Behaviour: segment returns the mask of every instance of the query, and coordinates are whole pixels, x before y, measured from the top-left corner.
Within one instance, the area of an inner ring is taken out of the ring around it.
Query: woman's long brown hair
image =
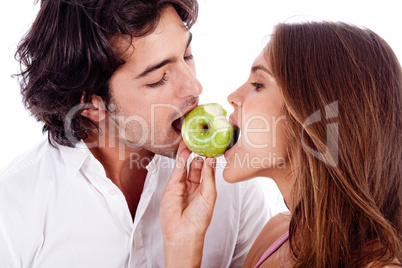
[[[281,24],[276,27],[266,53],[267,59],[272,66],[273,73],[283,94],[288,122],[289,156],[292,163],[297,163],[293,170],[296,181],[294,187],[295,207],[290,226],[290,244],[295,260],[295,267],[363,267],[370,263],[380,266],[398,261],[402,263],[402,75],[400,63],[390,47],[383,39],[370,30],[342,23],[322,22],[310,22],[294,24]]]

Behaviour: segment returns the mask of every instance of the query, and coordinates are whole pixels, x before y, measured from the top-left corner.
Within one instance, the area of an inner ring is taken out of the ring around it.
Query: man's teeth
[[[182,126],[185,116],[183,116],[179,118],[174,121],[173,120],[172,126],[178,130],[181,131]]]

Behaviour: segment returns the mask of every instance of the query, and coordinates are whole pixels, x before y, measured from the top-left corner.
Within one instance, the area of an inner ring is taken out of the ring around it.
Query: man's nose
[[[202,92],[202,86],[198,79],[197,79],[195,75],[195,71],[190,68],[187,64],[184,68],[181,68],[180,73],[178,78],[180,83],[179,89],[178,90],[178,94],[180,98],[186,98],[194,96],[199,96]]]

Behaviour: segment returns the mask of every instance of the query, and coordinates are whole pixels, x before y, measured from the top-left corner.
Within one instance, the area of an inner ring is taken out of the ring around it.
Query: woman
[[[224,174],[225,181],[238,182],[259,176],[270,177],[275,181],[284,198],[290,213],[277,215],[267,223],[248,254],[244,267],[401,267],[402,257],[402,73],[400,64],[392,50],[384,40],[372,31],[342,23],[313,22],[307,23],[277,25],[269,43],[253,63],[248,81],[227,98],[235,109],[230,119],[242,129],[242,136],[236,145],[224,155],[228,161]],[[164,233],[165,253],[165,263],[167,267],[188,267],[200,265],[204,236],[211,218],[216,193],[213,176],[213,159],[207,159],[202,170],[196,168],[196,163],[192,163],[188,175],[183,165],[190,153],[182,143],[179,148],[177,165],[165,190],[160,213]],[[253,161],[253,168],[246,168],[238,163],[244,160]],[[200,172],[204,179],[199,183]]]

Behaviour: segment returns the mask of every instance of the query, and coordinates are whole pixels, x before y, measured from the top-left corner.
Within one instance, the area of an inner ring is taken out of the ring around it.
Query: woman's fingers
[[[190,167],[188,178],[188,182],[189,180],[192,184],[193,183],[199,184],[201,179],[201,173],[204,162],[203,158],[201,157],[195,157],[192,161]]]
[[[217,194],[215,180],[216,159],[214,158],[207,158],[204,164],[202,171],[202,175],[201,194],[210,205],[213,206],[215,202]]]
[[[175,183],[186,180],[187,170],[187,161],[191,153],[189,149],[186,146],[183,141],[181,141],[177,152],[175,165],[172,172],[169,182],[170,183]]]
[[[201,173],[204,162],[203,158],[199,157],[195,157],[191,163],[187,180],[187,190],[189,195],[193,194],[195,190],[199,187],[201,179]]]
[[[171,175],[168,185],[172,186],[181,183],[185,182],[187,186],[183,190],[187,192],[188,197],[192,196],[193,193],[199,188],[201,194],[208,203],[213,207],[216,199],[215,172],[216,158],[208,158],[204,161],[201,157],[194,158],[190,165],[190,168],[187,177],[187,162],[191,152],[186,146],[183,141],[181,141],[178,149],[176,158],[176,162]],[[202,183],[201,180],[201,175],[202,177]]]

